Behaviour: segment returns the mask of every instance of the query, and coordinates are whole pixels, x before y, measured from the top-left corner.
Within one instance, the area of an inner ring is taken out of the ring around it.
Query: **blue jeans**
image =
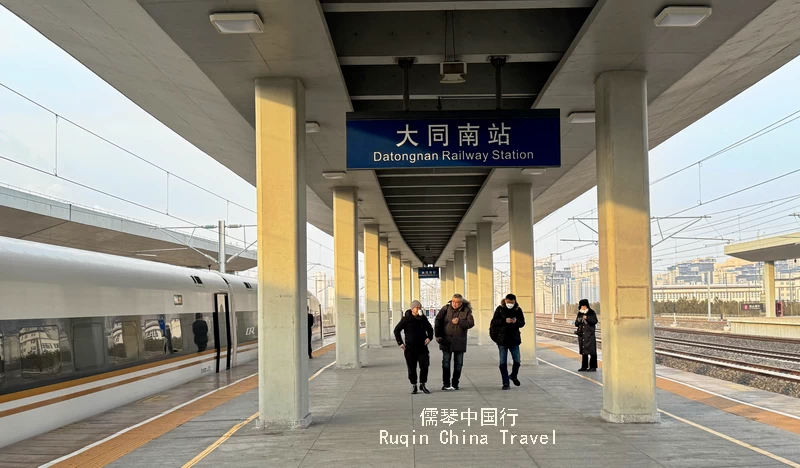
[[[443,373],[443,384],[445,387],[449,387],[451,383],[450,371],[452,358],[454,355],[454,367],[452,375],[452,386],[457,387],[459,383],[461,373],[463,365],[464,352],[455,352],[443,351],[442,367]]]
[[[520,365],[520,350],[518,345],[516,346],[509,347],[498,345],[499,353],[499,367],[504,387],[509,385],[509,379],[516,380]],[[507,361],[508,352],[510,352],[513,360],[512,371],[511,375],[508,374]]]

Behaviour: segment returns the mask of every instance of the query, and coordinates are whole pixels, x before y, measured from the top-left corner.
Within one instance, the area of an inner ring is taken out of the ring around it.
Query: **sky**
[[[239,224],[255,224],[255,188],[170,130],[11,13],[0,6],[0,184],[6,184],[130,218],[169,227],[214,224],[220,219]],[[677,261],[702,256],[722,257],[724,243],[800,230],[800,218],[790,216],[800,210],[800,171],[796,139],[800,122],[791,121],[700,164],[695,163],[800,110],[800,88],[795,83],[800,71],[800,60],[796,59],[650,152],[652,216],[711,216],[706,219],[664,219],[652,223],[654,272]],[[594,188],[535,225],[535,257],[554,259],[559,268],[597,256],[596,235],[571,217],[596,218],[596,192]],[[332,275],[333,257],[331,237],[309,225],[309,277],[318,271]],[[231,242],[243,246],[255,240],[255,228],[230,230]],[[508,269],[508,245],[495,251],[496,268]],[[694,225],[677,235],[691,238],[660,240],[693,221]],[[215,232],[198,230],[197,235],[215,238]],[[596,228],[596,221],[589,219],[584,222]],[[661,178],[686,167],[668,179]]]

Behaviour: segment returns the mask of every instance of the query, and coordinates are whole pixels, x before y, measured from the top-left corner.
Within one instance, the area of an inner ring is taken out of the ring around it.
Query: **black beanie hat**
[[[514,294],[510,294],[510,293],[506,295],[505,299],[507,300],[516,301],[516,296]]]
[[[586,299],[581,299],[579,303],[579,307],[586,306],[588,309],[590,305],[588,300]]]

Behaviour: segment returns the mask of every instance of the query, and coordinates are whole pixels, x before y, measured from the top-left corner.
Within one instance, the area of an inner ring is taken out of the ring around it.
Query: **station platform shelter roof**
[[[216,263],[200,253],[204,253],[214,259],[218,258],[218,242],[192,236],[184,233],[165,229],[142,222],[124,218],[27,192],[0,186],[0,236],[9,237],[91,251],[136,258],[187,267],[217,269]],[[254,250],[245,252],[226,264],[226,271],[233,272],[251,269],[257,265],[257,255]],[[229,258],[239,253],[243,249],[228,244],[225,251]]]
[[[745,242],[727,245],[724,249],[724,254],[734,257],[754,262],[776,261],[800,258],[800,232],[792,233]]]

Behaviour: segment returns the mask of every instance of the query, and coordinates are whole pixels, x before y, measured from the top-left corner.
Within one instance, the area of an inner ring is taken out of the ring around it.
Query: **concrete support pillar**
[[[336,309],[336,367],[342,369],[354,369],[360,367],[359,353],[360,341],[359,298],[358,249],[357,189],[353,187],[336,187],[333,194],[334,248],[335,299]]]
[[[379,255],[380,261],[380,300],[381,304],[380,313],[380,322],[381,338],[382,342],[390,339],[391,318],[390,303],[390,278],[389,274],[390,270],[390,255],[388,247],[388,238],[380,238],[380,251]]]
[[[517,296],[517,301],[524,313],[526,325],[522,330],[521,360],[524,365],[534,365],[538,364],[536,357],[536,328],[534,308],[535,287],[534,270],[532,191],[532,184],[510,184],[508,188],[508,197],[510,260],[511,292]]]
[[[595,83],[596,101],[596,140],[601,318],[603,339],[603,407],[601,415],[604,420],[617,423],[658,422],[660,418],[656,407],[652,282],[646,83],[646,73],[637,71],[612,71],[601,74]]]
[[[412,300],[412,282],[411,263],[407,261],[402,263],[402,305],[401,310],[404,312],[410,308],[410,304]]]
[[[379,229],[379,225],[364,225],[364,232],[365,268],[365,287],[367,348],[381,348],[381,343],[380,319],[381,311],[380,270],[380,250]]]
[[[446,284],[445,297],[445,303],[449,302],[455,292],[455,264],[453,260],[446,261],[447,276],[445,284]]]
[[[766,317],[776,317],[776,298],[775,275],[775,265],[774,261],[764,261],[763,278],[763,282],[765,302],[766,312]]]
[[[480,307],[479,286],[477,276],[478,265],[477,252],[477,236],[466,236],[466,296],[472,305],[475,326],[469,331],[470,336],[477,337],[480,329],[484,327],[480,316]],[[488,324],[485,326],[488,328]]]
[[[400,251],[390,253],[391,259],[391,314],[390,327],[388,336],[391,337],[395,326],[400,320],[404,311],[402,307],[401,273],[402,269]]]
[[[466,293],[465,280],[465,250],[456,250],[455,255],[454,264],[455,268],[454,273],[454,281],[453,292],[460,294],[470,300]]]
[[[306,308],[307,304],[305,136],[305,91],[301,82],[293,77],[255,80],[255,110],[258,241],[260,245],[271,247],[258,249],[258,308],[259,418],[256,425],[262,429],[285,429],[309,426],[311,419],[309,408],[307,343],[308,333]]]
[[[440,301],[439,308],[440,308],[449,301],[450,297],[447,297],[447,267],[440,267]]]
[[[494,292],[493,243],[492,222],[482,222],[477,224],[477,268],[478,300],[479,308],[476,320],[476,326],[478,329],[478,345],[492,344],[489,334],[489,326],[494,310]],[[469,249],[469,239],[468,241],[468,251]]]
[[[412,279],[413,289],[411,295],[412,300],[418,300],[422,302],[421,286],[421,282],[419,276],[419,270],[415,267],[412,272]]]

